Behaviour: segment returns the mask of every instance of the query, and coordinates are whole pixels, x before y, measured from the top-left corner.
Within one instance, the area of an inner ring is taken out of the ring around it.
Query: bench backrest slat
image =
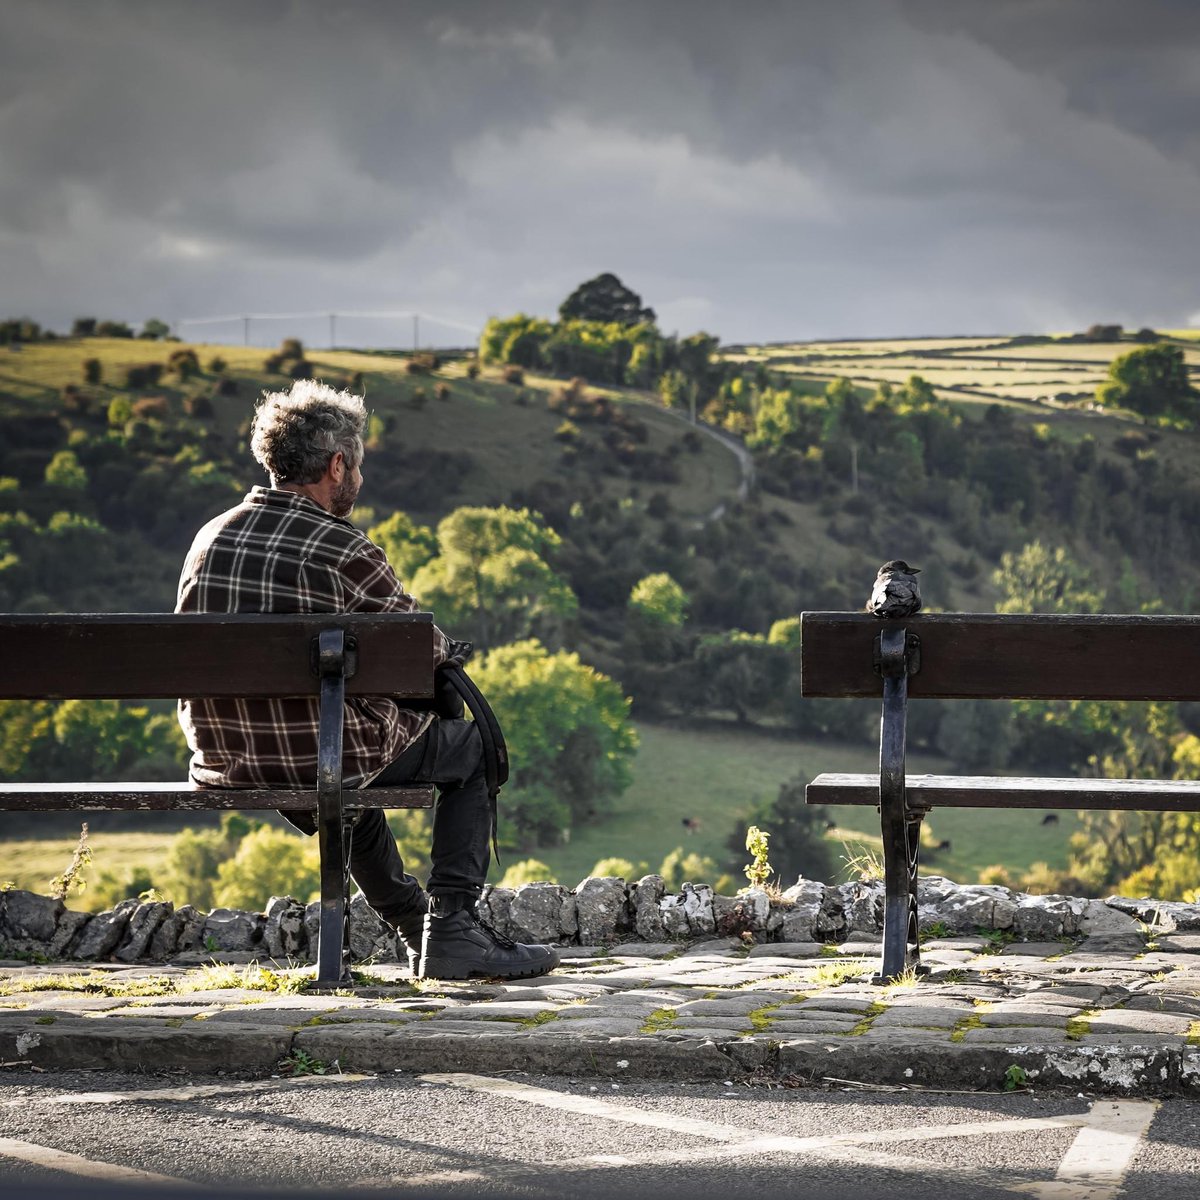
[[[920,672],[910,677],[907,690],[912,698],[1077,699],[1086,700],[1200,700],[1200,617],[1160,616],[1069,616],[998,614],[922,614],[902,620],[883,621],[866,614],[827,612],[802,613],[801,694],[810,697],[880,697],[882,684],[872,665],[872,642],[881,629],[902,627],[921,638]]]
[[[347,694],[382,694],[414,699],[430,697],[433,672],[433,625],[431,614],[144,614],[0,615],[0,699],[228,697],[317,695],[320,683],[310,669],[310,646],[320,630],[338,626],[358,641],[358,670],[346,685]]]

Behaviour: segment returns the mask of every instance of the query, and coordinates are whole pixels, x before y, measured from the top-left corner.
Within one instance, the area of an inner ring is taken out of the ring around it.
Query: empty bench
[[[348,895],[349,821],[361,808],[429,808],[434,794],[430,786],[342,789],[342,708],[346,695],[381,694],[418,706],[428,703],[434,692],[434,628],[430,613],[341,615],[167,614],[0,615],[0,700],[319,697],[319,764],[311,789],[213,789],[186,782],[0,783],[0,810],[19,811],[169,810],[316,810],[318,817],[321,897],[317,981],[329,986],[349,980]]]
[[[892,621],[858,613],[809,612],[802,614],[801,691],[808,698],[882,698],[879,774],[821,774],[806,787],[808,804],[862,804],[880,808],[885,885],[882,967],[876,981],[889,982],[908,969],[921,970],[917,932],[918,849],[921,820],[935,806],[1200,811],[1200,781],[905,775],[907,698],[1147,701],[1200,699],[1200,617],[922,614]]]

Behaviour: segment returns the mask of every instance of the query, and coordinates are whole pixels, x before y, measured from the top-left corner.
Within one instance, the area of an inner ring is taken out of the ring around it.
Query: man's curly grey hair
[[[251,432],[251,449],[255,458],[277,483],[302,484],[315,483],[322,477],[333,455],[340,450],[350,471],[359,465],[363,456],[362,434],[366,426],[367,416],[363,398],[348,391],[340,391],[314,380],[297,380],[289,392],[266,392],[256,409]]]

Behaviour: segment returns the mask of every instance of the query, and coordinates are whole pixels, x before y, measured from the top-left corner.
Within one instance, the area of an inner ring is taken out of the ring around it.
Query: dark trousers
[[[434,804],[429,893],[456,897],[470,906],[483,888],[488,866],[491,813],[484,770],[482,741],[474,723],[463,719],[435,719],[427,731],[386,767],[370,786],[399,786],[410,783],[433,783],[439,792]],[[388,924],[394,925],[425,904],[419,881],[407,873],[382,809],[364,809],[352,829],[349,862],[350,874],[372,909]],[[315,813],[282,814],[304,833],[315,834],[317,826]]]

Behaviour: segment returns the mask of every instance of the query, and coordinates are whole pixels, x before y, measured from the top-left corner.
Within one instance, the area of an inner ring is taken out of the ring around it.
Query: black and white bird
[[[909,616],[921,609],[920,587],[916,576],[921,569],[909,566],[904,560],[890,560],[880,567],[869,599],[866,606],[867,611],[880,618],[895,618]]]

